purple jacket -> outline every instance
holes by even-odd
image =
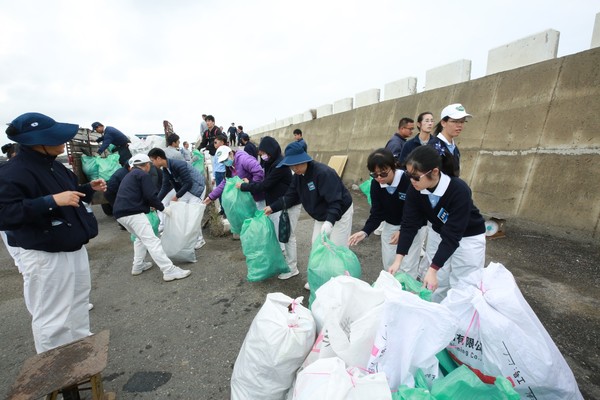
[[[246,152],[239,150],[234,153],[234,162],[231,171],[233,176],[237,176],[242,179],[246,178],[251,182],[261,182],[264,178],[264,172],[258,161]],[[226,182],[226,178],[207,196],[213,201],[221,196]],[[254,201],[259,201],[264,200],[264,192],[253,194]]]

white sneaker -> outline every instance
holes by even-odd
[[[94,307],[95,306],[91,303],[88,303],[88,311],[91,311]]]
[[[164,273],[163,276],[163,280],[168,282],[169,281],[177,280],[179,279],[183,279],[187,277],[191,274],[191,270],[184,270],[176,266],[173,266],[169,271]]]
[[[195,248],[196,250],[202,248],[206,243],[204,239],[203,239],[199,241],[195,244],[194,250]]]
[[[283,273],[279,275],[278,274],[278,279],[285,280],[295,276],[299,274],[299,271],[296,269],[297,270],[286,273]]]
[[[132,270],[131,274],[134,276],[140,275],[140,274],[149,269],[153,266],[153,263],[151,262],[144,262],[140,268],[133,267]]]
[[[306,290],[310,290],[310,286],[308,282],[304,285],[304,287]]]

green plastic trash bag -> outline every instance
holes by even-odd
[[[368,203],[370,206],[372,204],[370,190],[373,178],[369,178],[369,179],[363,182],[359,187],[362,192],[366,195]]]
[[[287,265],[275,233],[273,222],[262,211],[255,211],[254,217],[245,220],[242,227],[240,237],[243,253],[246,257],[246,262],[248,270],[247,277],[248,281],[253,282],[264,280],[276,275],[290,271]]]
[[[416,294],[422,299],[427,301],[431,301],[432,292],[421,285],[423,284],[414,278],[406,273],[400,272],[393,276],[401,283],[403,290]]]
[[[115,171],[122,167],[119,162],[120,157],[118,153],[108,155],[107,158],[97,157],[98,171],[99,178],[101,178],[108,181]]]
[[[204,174],[205,172],[205,161],[204,154],[195,148],[192,153],[192,166],[197,169],[202,173]]]
[[[158,236],[159,234],[158,230],[160,222],[159,218],[156,212],[157,211],[150,211],[152,212],[146,214],[147,217],[153,229],[155,235]],[[134,242],[136,238],[135,234],[131,234],[130,237],[132,242]]]
[[[482,399],[491,400],[516,400],[520,399],[520,395],[516,392],[506,378],[498,377],[495,384],[493,385],[483,383],[469,368],[463,365],[459,367],[445,377],[433,381],[431,393],[436,400],[452,400],[456,399],[467,400],[478,400]]]
[[[405,385],[400,386],[397,392],[392,393],[392,400],[436,400],[430,393],[428,384],[427,379],[425,375],[421,369],[417,369],[414,379],[415,387],[411,388]]]
[[[446,376],[459,367],[454,360],[450,356],[446,348],[435,355],[438,360],[440,369],[444,376]]]
[[[326,235],[322,234],[316,238],[311,250],[308,263],[308,281],[310,286],[311,292],[309,300],[309,308],[315,299],[315,293],[318,288],[332,278],[338,276],[348,273],[351,277],[361,278],[361,268],[360,263],[356,255],[349,248],[335,245]]]
[[[97,160],[101,157],[93,156],[88,156],[82,153],[81,157],[82,169],[89,182],[93,180],[98,179],[99,175],[99,166]]]
[[[244,182],[238,176],[230,178],[227,178],[224,189],[221,196],[221,202],[231,227],[231,233],[240,234],[244,221],[248,218],[252,218],[257,210],[256,204],[252,196],[249,192],[243,192],[234,186],[238,183]]]

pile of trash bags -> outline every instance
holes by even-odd
[[[292,298],[280,293],[268,294],[265,302],[253,321],[238,355],[231,379],[231,398],[268,400],[335,399],[395,400],[406,399],[484,399],[515,400],[520,398],[557,400],[582,399],[575,378],[560,352],[519,290],[511,273],[502,264],[492,263],[478,276],[479,286],[460,286],[449,291],[447,297],[439,304],[428,301],[431,293],[425,293],[417,281],[402,273],[395,276],[383,271],[372,285],[347,274],[332,277],[317,289],[310,310],[302,305],[303,297]]]

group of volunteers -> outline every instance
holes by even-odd
[[[80,186],[74,173],[56,160],[78,131],[78,125],[58,122],[41,113],[26,113],[13,120],[6,130],[7,136],[20,147],[0,169],[0,229],[8,246],[18,250],[18,267],[23,276],[25,302],[31,315],[36,351],[41,352],[89,335],[89,316],[90,270],[85,244],[98,234],[98,225],[89,205],[94,191],[103,191],[113,207],[113,217],[135,237],[131,275],[139,275],[154,265],[144,259],[148,252],[161,271],[165,282],[186,278],[192,272],[177,267],[167,256],[146,214],[153,210],[159,211],[161,222],[172,213],[170,203],[208,204],[219,199],[228,178],[236,176],[242,180],[236,186],[239,190],[251,193],[257,205],[272,220],[277,234],[281,211],[287,210],[291,228],[289,241],[279,244],[290,271],[279,275],[280,280],[299,275],[296,232],[301,206],[314,221],[311,243],[324,234],[336,245],[346,247],[358,244],[382,225],[381,243],[383,267],[393,274],[401,270],[421,279],[439,302],[457,281],[466,279],[470,272],[483,268],[485,253],[484,220],[473,203],[470,189],[458,176],[460,169],[460,153],[454,141],[470,116],[459,103],[444,107],[436,127],[432,112],[421,113],[417,119],[418,135],[408,141],[415,125],[412,119],[404,117],[388,146],[376,150],[369,155],[366,165],[372,178],[370,189],[372,204],[369,217],[360,231],[352,234],[353,206],[352,196],[335,170],[311,158],[300,128],[294,131],[294,139],[283,152],[277,140],[269,136],[262,137],[257,146],[240,134],[243,150],[229,146],[228,136],[216,127],[213,115],[203,115],[201,134],[195,146],[211,157],[214,189],[206,194],[205,174],[193,166],[179,147],[180,139],[175,133],[168,138],[166,148],[153,148],[145,154],[131,154],[126,136],[116,129],[96,122],[91,127],[102,135],[100,153],[110,144],[115,145],[122,167],[108,181],[99,178]],[[426,271],[419,270],[422,249],[424,242],[428,267]],[[206,243],[199,227],[195,249],[201,248]],[[152,175],[152,169],[158,169],[158,178]]]

